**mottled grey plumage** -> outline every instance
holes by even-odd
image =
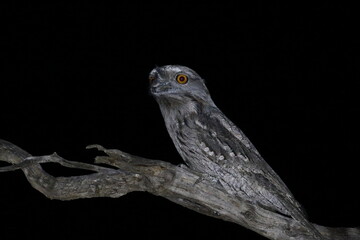
[[[312,231],[316,231],[306,219],[305,215],[300,205],[280,178],[263,159],[257,150],[239,128],[234,125],[216,106],[210,96],[203,79],[195,72],[187,67],[175,65],[169,65],[158,67],[150,72],[150,91],[157,101],[159,105],[166,124],[167,129],[180,155],[189,167],[217,181],[232,195],[240,197],[270,210],[290,216],[308,226]],[[176,79],[182,76],[180,83]]]

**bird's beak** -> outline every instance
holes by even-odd
[[[162,93],[166,92],[169,88],[169,84],[162,82],[164,81],[159,81],[159,79],[155,79],[150,86],[150,92],[154,95],[160,95]]]

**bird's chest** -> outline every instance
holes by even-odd
[[[182,117],[178,117],[177,119],[172,121],[167,124],[168,131],[172,139],[177,150],[185,162],[193,169],[198,170],[203,172],[205,168],[212,172],[221,167],[216,163],[216,159],[221,156],[220,152],[216,147],[206,143],[203,137],[207,135],[212,131],[196,116],[184,116]],[[220,161],[221,159],[224,157],[220,157]]]
[[[195,150],[198,148],[199,134],[198,130],[195,125],[195,119],[191,117],[183,116],[185,117],[179,117],[170,122],[166,124],[169,133],[176,147],[180,154],[184,157],[184,155],[189,156],[198,152]]]

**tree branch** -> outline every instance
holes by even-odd
[[[267,210],[246,201],[230,195],[219,186],[208,180],[202,178],[195,172],[184,166],[179,167],[163,161],[147,159],[125,153],[119,150],[108,150],[99,145],[91,145],[86,148],[95,148],[106,153],[107,156],[97,156],[94,162],[110,165],[110,168],[89,164],[65,160],[55,153],[47,156],[33,156],[16,146],[4,140],[0,140],[0,161],[8,162],[13,165],[0,168],[0,172],[21,169],[32,186],[50,199],[69,200],[81,198],[108,197],[117,198],[134,191],[146,191],[156,195],[164,197],[178,204],[203,214],[235,223],[252,230],[270,239],[314,239],[304,227],[296,221],[292,219]],[[95,172],[87,175],[68,177],[54,177],[42,170],[41,163],[54,162],[66,167],[90,170]],[[360,228],[331,228],[313,224],[326,239],[360,239]]]

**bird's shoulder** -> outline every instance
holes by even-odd
[[[205,140],[215,140],[219,143],[226,144],[236,153],[236,152],[248,155],[255,154],[259,159],[260,155],[259,152],[242,131],[230,120],[216,107],[212,106],[207,106],[202,109],[192,116],[192,121],[194,126],[198,129],[197,134]]]

